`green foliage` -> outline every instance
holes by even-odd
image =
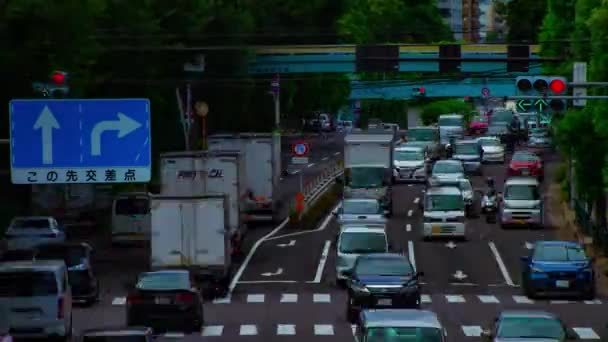
[[[544,57],[557,57],[566,56],[569,52],[570,46],[563,42],[569,39],[574,29],[575,21],[574,0],[548,0],[547,7],[547,11],[540,29],[539,37],[541,48],[541,55]],[[547,64],[543,65],[543,71],[550,75],[567,75],[571,71],[569,62],[565,62],[561,64]]]
[[[367,123],[370,118],[376,118],[381,119],[382,122],[391,123],[397,123],[400,127],[405,128],[407,127],[408,106],[406,101],[400,100],[384,100],[373,99],[369,100],[362,100],[361,103],[362,110],[361,111],[360,121],[361,127],[367,127]]]
[[[530,1],[528,0],[514,0],[506,2],[501,2],[495,1],[499,13],[504,15],[508,29],[507,40],[510,43],[536,43],[538,40],[538,33],[542,22],[546,12],[547,0]]]
[[[424,125],[429,125],[437,122],[439,116],[443,114],[451,114],[453,113],[465,115],[465,121],[469,121],[473,107],[470,103],[464,102],[462,100],[454,99],[446,99],[432,102],[422,107],[421,118]]]

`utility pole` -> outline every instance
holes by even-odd
[[[280,78],[279,74],[276,74],[273,78],[271,82],[271,93],[273,97],[274,104],[275,126],[275,130],[280,130]]]

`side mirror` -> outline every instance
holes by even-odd
[[[343,270],[343,275],[344,275],[350,279],[351,277],[352,279],[353,274],[352,270],[345,270],[344,272]]]

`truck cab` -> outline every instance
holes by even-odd
[[[532,177],[511,177],[504,183],[504,191],[500,208],[500,223],[503,228],[507,227],[520,226],[520,227],[533,226],[541,228],[544,226],[544,206],[543,199],[541,195],[540,182],[536,179]]]
[[[452,158],[458,160],[462,161],[466,173],[471,173],[482,175],[481,159],[482,161],[482,149],[480,144],[475,140],[459,140],[455,141],[452,149],[453,153]]]
[[[423,225],[423,237],[428,240],[433,237],[455,236],[465,239],[466,235],[465,203],[460,188],[453,186],[445,186],[441,187],[431,188],[426,191],[424,200]]]

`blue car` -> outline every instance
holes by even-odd
[[[593,266],[594,259],[587,256],[583,247],[578,243],[570,241],[539,241],[535,245],[531,255],[522,257],[523,264],[522,277],[522,284],[525,295],[531,298],[542,292],[548,294],[559,293],[576,294],[581,296],[585,299],[594,299],[596,290],[595,281],[595,274]]]

